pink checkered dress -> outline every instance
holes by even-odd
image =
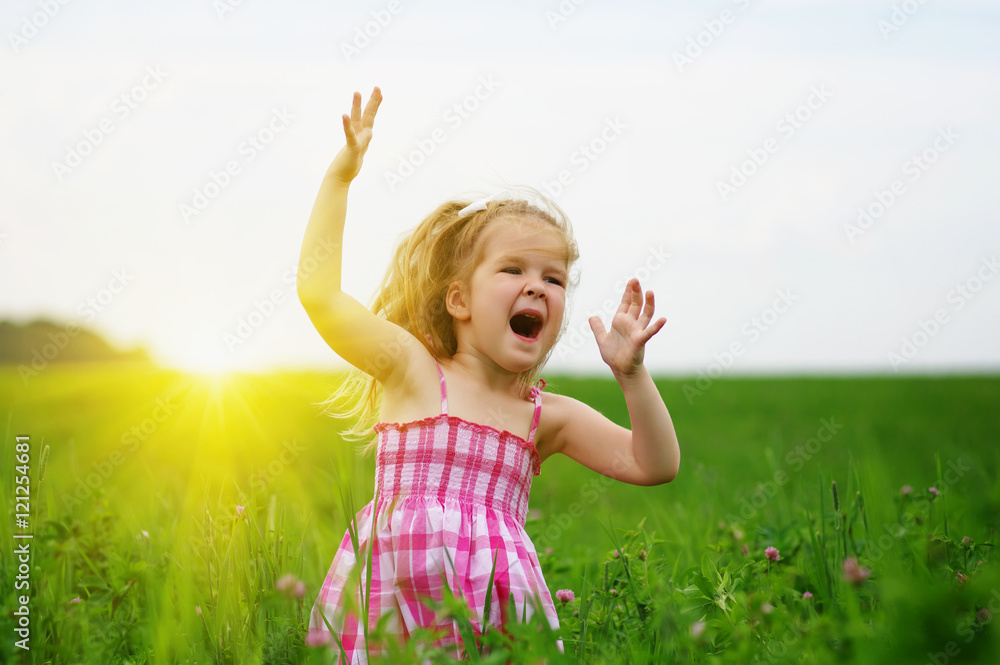
[[[446,637],[438,644],[455,644],[455,655],[461,657],[459,628],[452,621],[441,622],[419,597],[442,598],[442,583],[465,599],[474,612],[473,629],[479,635],[494,554],[496,561],[489,622],[495,626],[533,614],[539,605],[555,631],[559,625],[553,602],[542,575],[535,549],[524,529],[531,479],[540,472],[540,459],[532,441],[540,418],[542,379],[532,391],[535,407],[528,439],[448,415],[445,378],[438,365],[441,389],[441,415],[403,424],[378,423],[374,429],[378,434],[376,480],[378,502],[372,501],[355,516],[361,559],[358,572],[350,533],[346,534],[335,556],[310,617],[310,641],[329,635],[323,616],[336,631],[351,664],[367,662],[364,633],[359,618],[369,542],[373,545],[368,631],[372,632],[379,618],[390,611],[389,631],[403,640],[417,627],[444,628]],[[514,600],[517,616],[508,618],[510,599]],[[370,653],[381,653],[377,644],[368,644]],[[330,641],[332,649],[339,654],[335,639]]]

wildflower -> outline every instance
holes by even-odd
[[[638,557],[640,561],[645,561],[647,558],[647,553],[645,549],[641,549],[639,553]]]
[[[618,590],[614,588],[613,588],[608,592],[613,596],[617,596],[618,594]]]
[[[616,559],[620,557],[620,551],[616,549],[616,550],[613,551],[613,557],[616,558]]]
[[[72,605],[73,604],[81,602],[81,598],[78,596],[76,597],[75,597],[69,601]]]
[[[198,616],[202,616],[202,611],[199,605],[195,607],[195,612]]]
[[[149,533],[145,530],[141,530],[137,536],[137,540],[144,541],[142,540],[148,541],[150,540]]]
[[[739,529],[734,529],[732,532],[732,538],[738,542],[742,541],[745,536],[744,532]]]
[[[900,490],[900,494],[903,496],[909,496],[912,492],[912,487],[908,485],[903,485]]]
[[[981,608],[977,613],[976,617],[978,622],[984,624],[990,622],[992,618],[992,612],[987,608]]]
[[[692,637],[696,639],[700,637],[705,631],[706,625],[704,621],[699,619],[690,626],[690,633]]]
[[[275,589],[284,594],[288,594],[292,592],[295,586],[298,581],[294,575],[290,573],[287,573],[277,580],[275,585]]]
[[[870,575],[870,570],[859,565],[857,559],[853,557],[849,557],[843,561],[843,579],[848,582],[856,586],[860,586]]]
[[[545,553],[547,555],[552,555],[553,553],[553,548],[550,546],[546,548]]]
[[[305,641],[306,646],[313,647],[325,646],[331,641],[331,635],[328,631],[317,628],[309,631],[307,634]]]
[[[967,548],[971,546],[973,541],[970,537],[966,536],[962,538],[961,544],[963,548]]]
[[[960,585],[964,585],[967,581],[968,577],[961,572],[957,572],[957,578],[959,582]]]
[[[805,591],[804,593],[803,591],[802,598],[805,600],[811,600],[813,597],[813,593],[809,591]]]
[[[940,493],[938,489],[934,487],[929,487],[928,491],[931,495],[932,500],[938,497]]]
[[[774,607],[770,602],[766,602],[761,605],[761,613],[767,615],[773,612]]]
[[[557,591],[555,595],[557,600],[559,600],[564,603],[569,602],[573,602],[575,599],[575,595],[573,591],[568,589],[562,589]]]
[[[765,557],[771,561],[777,561],[780,557],[779,550],[773,546],[769,546],[769,547],[765,549]]]
[[[295,597],[302,598],[305,594],[306,588],[304,582],[300,580],[297,580],[294,587],[293,593]]]
[[[244,511],[244,506],[240,505],[236,505],[236,511],[237,517],[240,517]]]

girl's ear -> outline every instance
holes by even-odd
[[[445,303],[448,311],[455,320],[468,320],[471,316],[466,290],[463,283],[457,281],[451,283],[445,297]]]

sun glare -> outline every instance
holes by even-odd
[[[223,347],[217,334],[210,330],[191,333],[179,346],[168,350],[163,364],[193,376],[216,384],[221,383],[238,369],[237,358]]]

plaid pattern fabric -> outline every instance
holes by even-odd
[[[496,562],[490,607],[490,624],[497,626],[541,610],[554,630],[559,624],[553,601],[544,581],[533,544],[524,530],[531,480],[541,467],[533,442],[540,414],[542,381],[532,391],[535,409],[528,441],[513,434],[448,415],[446,383],[439,365],[442,409],[441,415],[405,424],[378,423],[375,428],[379,435],[376,472],[377,505],[374,499],[356,515],[361,564],[356,559],[350,533],[346,534],[335,556],[310,617],[310,635],[328,632],[323,617],[332,625],[351,663],[367,663],[364,629],[359,620],[367,571],[364,567],[370,546],[372,557],[368,620],[370,633],[383,615],[391,613],[387,632],[395,639],[405,639],[419,626],[445,630],[440,644],[455,645],[455,656],[461,657],[459,629],[453,622],[443,622],[420,599],[426,595],[441,601],[443,584],[467,602],[473,611],[473,629],[480,634],[494,553]],[[381,653],[379,644],[369,643],[368,652]],[[518,616],[507,617],[512,598]],[[330,646],[339,657],[339,649],[333,640]]]

